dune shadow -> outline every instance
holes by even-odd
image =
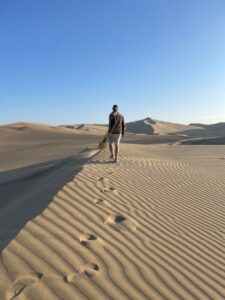
[[[81,171],[84,163],[86,163],[90,157],[88,157],[87,152],[82,151],[76,155],[73,155],[63,159],[49,161],[26,167],[8,171],[0,172],[0,251],[2,251],[8,244],[20,231],[28,221],[39,215],[46,209],[57,193],[65,184],[74,179],[75,175]]]

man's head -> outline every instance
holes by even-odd
[[[113,105],[113,109],[112,107],[113,111],[114,112],[118,111],[119,108],[118,105]]]

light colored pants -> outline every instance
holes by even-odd
[[[110,134],[109,140],[109,144],[113,144],[114,142],[115,145],[119,145],[121,138],[122,134]]]

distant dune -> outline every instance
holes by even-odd
[[[213,124],[208,125],[199,123],[192,123],[188,125],[169,122],[161,121],[147,117],[144,119],[126,123],[126,133],[130,134],[141,135],[171,135],[183,138],[204,138],[223,137],[225,134],[225,122]],[[65,125],[64,127],[68,128],[72,128],[78,132],[93,134],[104,134],[107,130],[107,124],[79,124],[75,125]]]
[[[167,135],[168,134],[179,134],[184,131],[191,130],[199,129],[199,127],[174,123],[162,121],[160,121],[153,119],[149,118],[145,118],[145,119],[134,122],[130,122],[126,124],[126,128],[128,132],[136,133],[155,134]]]
[[[39,142],[56,140],[63,140],[66,138],[72,138],[83,134],[83,131],[76,129],[71,130],[71,129],[59,126],[54,126],[43,124],[30,123],[24,122],[19,122],[11,124],[5,125],[0,126],[0,145],[5,143],[9,144],[11,143],[15,144],[15,142],[28,142],[26,143],[33,142],[37,143]],[[92,135],[92,132],[86,132],[87,135]]]
[[[46,137],[51,138],[52,136],[69,135],[73,134],[75,133],[66,128],[62,128],[54,126],[39,124],[31,123],[20,122],[16,123],[2,126],[0,126],[0,136],[1,140],[0,143],[4,141],[5,140],[7,140],[7,142],[12,142],[14,143],[17,139],[20,141],[29,138],[41,138]]]
[[[155,131],[153,125],[155,125],[155,121],[149,118],[147,118],[145,119],[132,122],[126,123],[126,131],[129,132],[137,134],[151,134],[151,135],[155,133]]]
[[[189,144],[224,144],[225,128],[225,122],[209,125],[198,123],[194,123],[187,125],[161,121],[150,118],[146,118],[144,119],[126,123],[126,131],[125,142],[134,143],[145,143],[143,144],[151,143],[173,143],[177,141],[184,140],[182,143]],[[15,141],[42,141],[44,140],[49,141],[57,139],[72,138],[78,135],[82,137],[86,136],[87,139],[95,136],[96,141],[108,131],[108,124],[82,124],[54,126],[22,122],[17,123],[1,126],[0,127],[0,143],[15,143]],[[187,142],[187,139],[190,139],[194,141]]]
[[[186,140],[180,141],[180,144],[185,145],[225,145],[225,134],[224,137],[220,137],[206,138],[198,138]]]
[[[84,134],[88,133],[100,135],[104,134],[107,130],[108,129],[107,125],[103,124],[76,124],[74,125],[63,125],[59,126],[62,127],[76,130],[77,132],[86,133]]]
[[[73,130],[65,128],[61,128],[53,126],[38,124],[20,122],[3,126],[0,126],[0,171],[12,169],[28,165],[35,164],[45,161],[62,158],[77,152],[85,147],[96,146],[99,141],[99,136],[91,134],[83,134],[78,130]]]
[[[199,127],[199,129],[187,131],[189,132],[186,133],[192,136],[196,136],[213,137],[217,137],[215,136],[221,137],[225,136],[225,122],[220,122],[220,123],[205,125],[207,124],[189,124],[194,126]]]
[[[176,134],[180,135],[180,132],[184,131],[191,130],[199,129],[199,126],[195,126],[179,124],[175,123],[160,121],[149,118],[144,119],[126,123],[126,132],[128,133],[141,134],[156,135],[160,134],[163,135],[172,134]],[[107,127],[109,127],[105,124],[102,125],[98,124],[78,124],[76,125],[65,125],[62,127],[68,128],[72,128],[83,132],[87,132],[95,134],[100,134],[107,131]]]

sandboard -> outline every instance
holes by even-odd
[[[110,134],[107,132],[106,134],[100,143],[99,142],[98,148],[102,150],[106,148],[109,138]]]

